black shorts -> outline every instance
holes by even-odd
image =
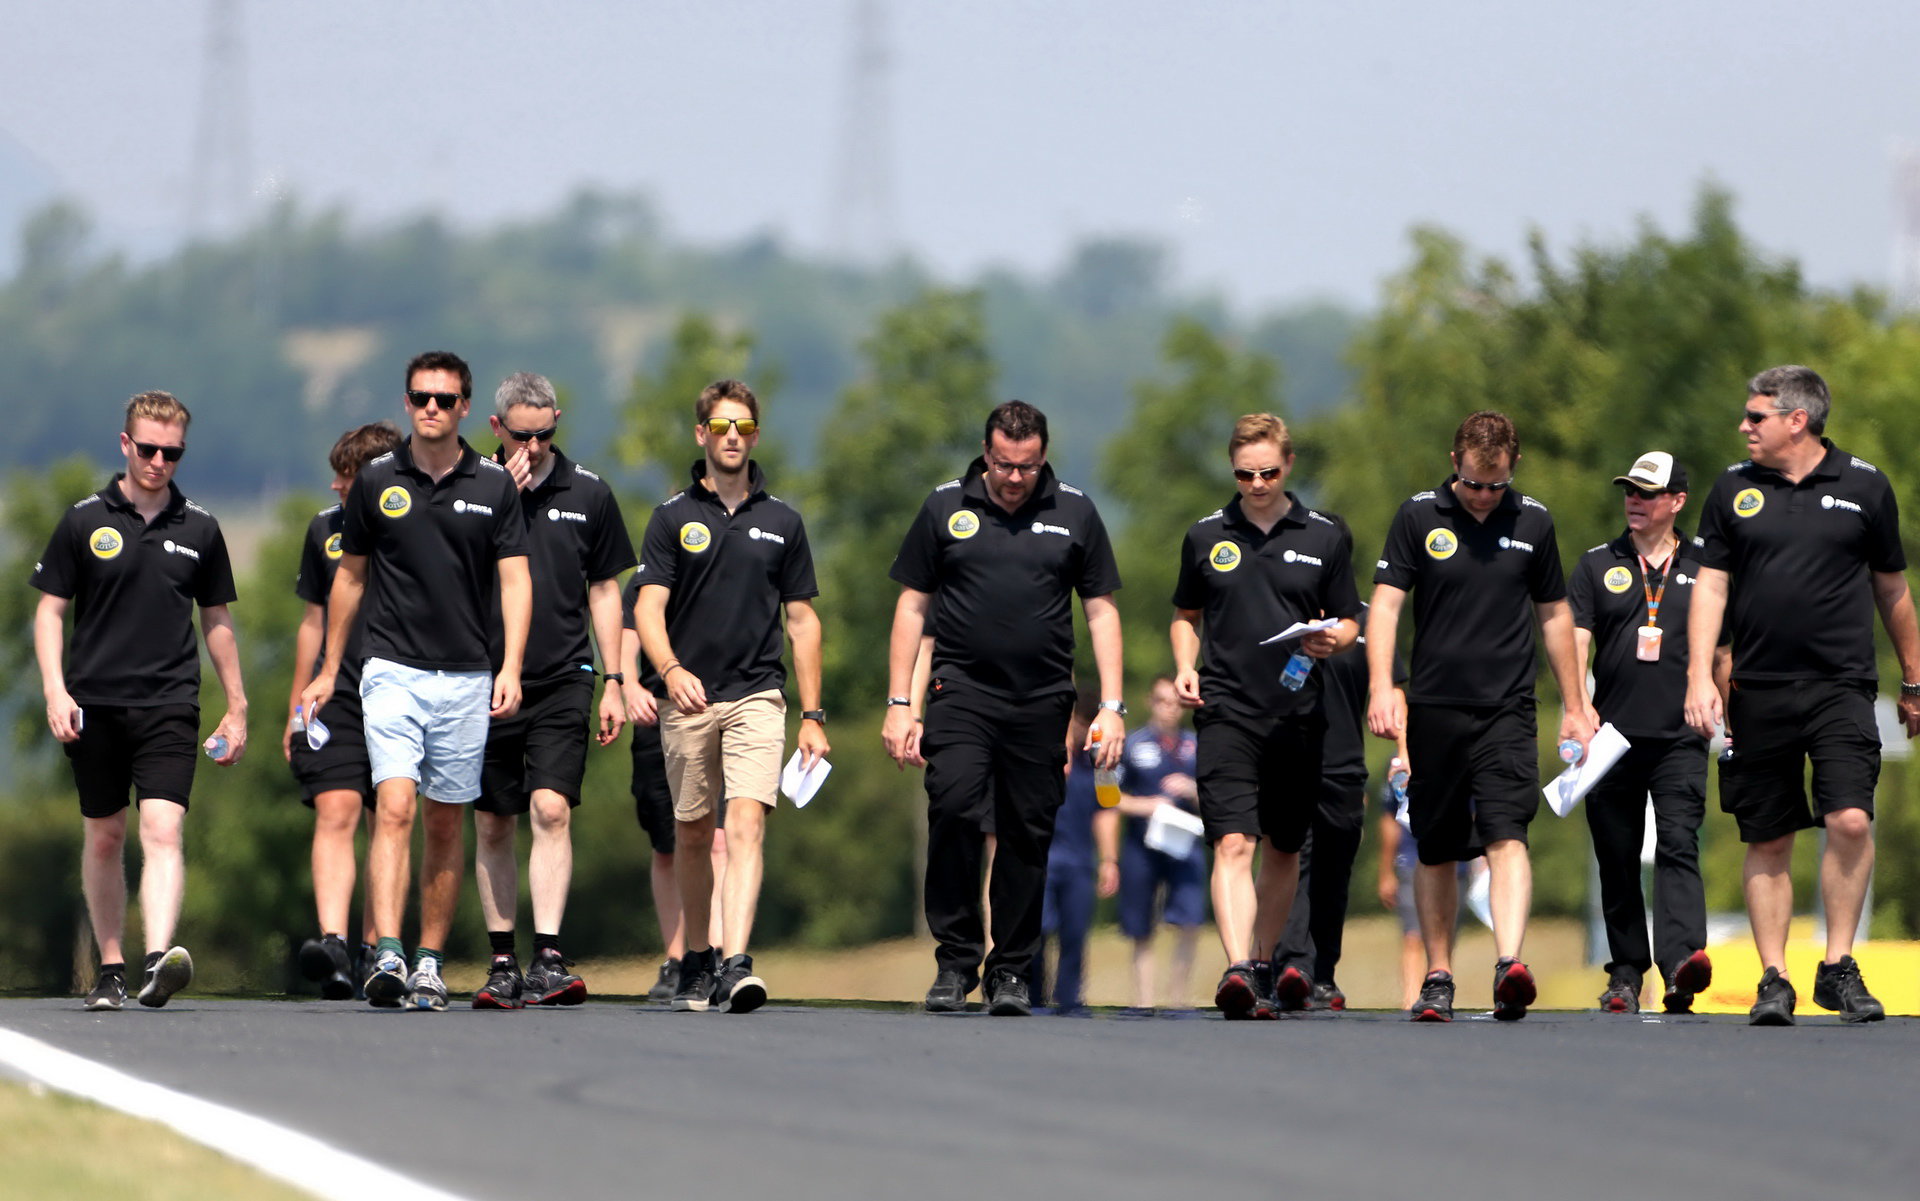
[[[192,703],[146,707],[84,705],[82,732],[77,741],[61,744],[70,762],[84,818],[108,818],[122,812],[132,800],[163,799],[187,807],[200,749],[199,708]]]
[[[495,719],[490,723],[483,764],[480,796],[474,801],[475,810],[504,816],[528,813],[532,791],[546,789],[562,794],[571,808],[579,805],[588,742],[593,737],[590,723],[595,676],[581,670],[557,681],[525,687],[519,709],[512,717]]]
[[[328,741],[317,751],[310,748],[303,733],[296,732],[292,738],[291,769],[301,789],[301,802],[311,809],[320,793],[336,791],[354,791],[360,795],[363,808],[374,810],[376,797],[364,734],[361,700],[356,687],[339,689],[321,708],[321,720],[329,732]]]
[[[1279,852],[1298,852],[1305,843],[1320,798],[1325,719],[1320,715],[1251,718],[1203,709],[1196,714],[1198,805],[1208,843],[1216,843],[1228,833],[1269,838]]]
[[[631,787],[638,823],[648,836],[654,853],[674,854],[676,843],[676,825],[670,788],[666,775],[660,727],[656,725],[631,725],[632,780]],[[726,804],[715,805],[713,814],[716,829],[725,829]]]
[[[1528,696],[1497,706],[1408,705],[1407,736],[1411,768],[1408,805],[1409,821],[1422,864],[1435,865],[1477,858],[1493,842],[1511,839],[1527,843],[1528,827],[1541,802],[1535,702]]]
[[[1735,755],[1720,766],[1720,807],[1735,818],[1743,843],[1765,842],[1824,823],[1827,815],[1841,809],[1861,809],[1871,818],[1881,759],[1880,741],[1874,709],[1876,694],[1873,682],[1845,679],[1770,683],[1764,685],[1736,684],[1729,699],[1728,725],[1734,737]],[[1810,809],[1804,775],[1807,759],[1812,765],[1813,804]]]

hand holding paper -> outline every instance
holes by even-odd
[[[1603,724],[1588,744],[1584,760],[1568,767],[1542,790],[1550,807],[1557,816],[1566,817],[1585,795],[1618,761],[1631,745],[1611,724]]]
[[[803,768],[804,751],[797,749],[787,763],[781,775],[780,790],[786,795],[796,808],[804,808],[813,798],[831,771],[831,764],[824,758],[815,759],[810,767]]]

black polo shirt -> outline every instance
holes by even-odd
[[[310,522],[303,546],[300,565],[295,584],[295,593],[302,600],[328,610],[332,586],[343,551],[341,531],[344,525],[344,512],[339,504],[320,511]],[[364,638],[366,607],[364,603],[349,631],[336,684],[336,692],[347,690],[357,696],[364,657]],[[314,667],[316,671],[324,661],[326,650],[323,633],[322,646]]]
[[[169,502],[149,525],[123,495],[118,474],[108,486],[70,507],[59,521],[30,579],[35,589],[71,601],[73,626],[64,669],[68,692],[79,705],[148,707],[199,702],[200,664],[192,608],[227,605],[237,598],[228,551],[217,520],[169,483]]]
[[[342,550],[369,558],[368,589],[362,603],[365,614],[365,654],[425,670],[491,671],[487,627],[497,589],[496,560],[527,555],[517,489],[505,469],[474,451],[462,437],[457,465],[437,482],[413,462],[410,436],[400,447],[369,462],[357,476],[343,504]]]
[[[524,683],[551,683],[573,672],[591,671],[594,663],[587,584],[612,579],[638,563],[618,505],[610,487],[599,476],[567,459],[556,446],[552,451],[553,464],[545,480],[520,495],[532,584],[533,608],[522,673]],[[495,672],[504,657],[504,631],[496,588],[493,593],[488,647]],[[605,647],[600,652],[609,670],[617,670],[618,647]]]
[[[1873,634],[1874,606],[1869,573],[1905,571],[1897,506],[1892,486],[1876,467],[1844,452],[1824,437],[1825,457],[1800,483],[1790,483],[1778,472],[1749,461],[1732,465],[1714,484],[1703,507],[1697,542],[1701,564],[1730,574],[1729,610],[1735,680],[1769,681],[1838,678],[1877,681]]]
[[[1207,708],[1244,717],[1308,714],[1320,706],[1324,674],[1319,663],[1299,691],[1289,691],[1279,681],[1288,659],[1300,648],[1298,640],[1262,646],[1258,644],[1295,623],[1329,617],[1354,618],[1362,607],[1352,579],[1352,535],[1341,518],[1308,508],[1289,492],[1290,508],[1266,534],[1245,517],[1240,497],[1191,526],[1183,539],[1173,605],[1202,613],[1201,697]]]
[[[975,458],[964,477],[940,485],[928,496],[905,536],[889,574],[894,581],[917,591],[933,594],[932,619],[940,633],[934,644],[932,676],[963,682],[986,694],[1009,699],[1073,690],[1074,637],[1070,598],[1106,596],[1122,586],[1108,535],[1092,501],[1079,490],[1058,481],[1050,466],[1043,466],[1032,493],[1018,511],[1010,514],[989,500],[984,481],[985,458]]]
[[[1691,542],[1683,541],[1668,563],[1646,577],[1629,532],[1589,550],[1578,560],[1568,579],[1568,595],[1576,626],[1593,632],[1594,705],[1602,718],[1627,737],[1676,738],[1688,734],[1684,713],[1688,658],[1687,622],[1700,559]],[[1648,623],[1647,588],[1660,597],[1658,625],[1662,632],[1660,658],[1650,662],[1637,659],[1638,629]]]
[[[622,593],[622,623],[625,630],[637,631],[635,608],[644,573],[637,572],[629,577]],[[660,674],[648,659],[642,647],[637,656],[638,681],[647,691],[657,694],[664,694]]]
[[[1564,599],[1566,592],[1552,519],[1544,505],[1509,488],[1484,521],[1478,521],[1459,504],[1450,487],[1455,475],[1437,490],[1418,493],[1403,503],[1390,527],[1373,581],[1412,592],[1414,633],[1408,700],[1413,703],[1484,706],[1532,696],[1536,673],[1534,605]]]
[[[819,594],[803,520],[795,508],[768,493],[758,464],[749,462],[749,496],[730,516],[707,483],[704,459],[691,467],[692,485],[653,510],[643,541],[642,563],[635,578],[640,586],[659,585],[670,589],[665,615],[668,634],[678,661],[702,681],[708,701],[730,701],[783,686],[782,605],[789,601],[809,599]]]

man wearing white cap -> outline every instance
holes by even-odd
[[[1684,713],[1688,659],[1687,625],[1693,588],[1699,569],[1697,550],[1675,532],[1675,520],[1687,501],[1687,474],[1666,451],[1649,451],[1612,482],[1623,489],[1626,529],[1618,538],[1584,552],[1567,581],[1580,663],[1593,662],[1595,708],[1632,744],[1628,752],[1592,790],[1586,805],[1598,868],[1609,953],[1607,986],[1599,1001],[1604,1012],[1636,1013],[1644,974],[1657,964],[1666,983],[1663,1004],[1668,1013],[1691,1012],[1693,997],[1711,982],[1698,842],[1705,805],[1707,740],[1686,725]],[[1652,795],[1655,835],[1653,946],[1649,944],[1640,866],[1648,794]]]

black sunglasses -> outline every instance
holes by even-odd
[[[424,391],[408,389],[405,396],[413,407],[425,409],[429,403],[437,403],[442,412],[450,412],[462,398],[459,393]]]
[[[1458,482],[1467,489],[1474,491],[1485,491],[1498,492],[1508,489],[1512,484],[1511,476],[1508,480],[1485,483],[1471,480],[1463,476],[1456,476]]]
[[[1631,485],[1622,485],[1624,494],[1645,501],[1649,501],[1667,494],[1665,490],[1650,490]]]
[[[171,463],[179,461],[187,448],[183,445],[163,445],[134,441],[133,445],[136,452],[136,457],[142,460],[149,460],[156,454],[160,455],[166,462]]]
[[[1762,412],[1755,412],[1751,410],[1743,410],[1743,419],[1744,423],[1756,426],[1761,424],[1768,418],[1774,416],[1788,416],[1794,410],[1774,410]]]
[[[1234,478],[1241,482],[1250,482],[1257,478],[1264,481],[1272,481],[1280,477],[1282,469],[1278,466],[1259,469],[1245,469],[1237,468],[1233,469]]]
[[[553,441],[558,426],[549,426],[541,430],[523,431],[515,430],[502,424],[502,429],[506,437],[514,441],[524,443],[537,440],[549,443]]]

